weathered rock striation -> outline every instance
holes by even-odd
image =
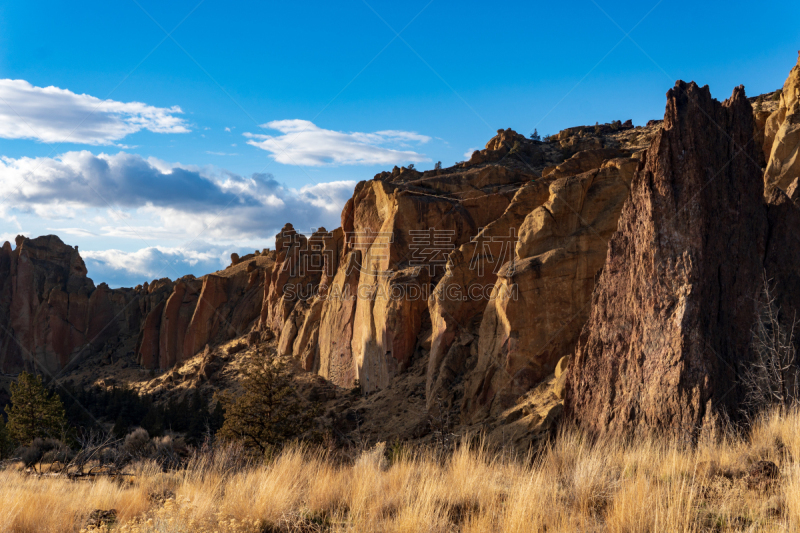
[[[587,430],[598,433],[609,432],[661,431],[681,437],[692,435],[719,410],[736,414],[741,396],[736,377],[752,354],[750,332],[756,316],[756,300],[760,287],[768,227],[762,196],[763,183],[753,142],[753,114],[742,87],[734,89],[732,97],[722,104],[712,99],[708,88],[679,82],[668,93],[663,129],[657,134],[633,179],[631,196],[620,216],[619,229],[610,241],[605,265],[592,297],[592,309],[570,370],[566,399],[567,412]]]

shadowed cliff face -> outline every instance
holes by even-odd
[[[105,332],[94,327],[94,323],[88,319],[90,304],[100,312],[107,311],[106,291],[93,297],[96,290],[91,280],[86,277],[86,268],[76,249],[66,245],[53,235],[34,239],[16,238],[16,248],[12,250],[9,243],[5,243],[0,254],[0,272],[3,276],[0,297],[0,323],[3,333],[2,351],[0,355],[0,364],[6,372],[18,371],[23,368],[32,369],[35,362],[48,372],[57,372],[72,358],[75,352],[92,340],[98,342]]]
[[[248,270],[247,263],[220,276],[210,275],[198,280],[189,275],[174,282],[165,279],[131,289],[109,289],[105,284],[95,287],[76,248],[66,245],[55,235],[33,239],[18,237],[14,250],[7,242],[0,251],[0,372],[13,373],[25,370],[54,375],[74,367],[87,357],[104,349],[105,344],[113,339],[115,345],[124,344],[124,339],[137,339],[135,354],[138,363],[145,368],[168,368],[204,349],[206,344],[241,334],[260,313],[266,273],[272,262],[268,256],[247,261],[261,266]]]

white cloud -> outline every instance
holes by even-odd
[[[12,248],[15,247],[15,239],[17,235],[25,235],[25,232],[21,231],[17,232],[6,232],[0,233],[0,246],[2,246],[5,242],[9,242],[11,244]]]
[[[230,263],[230,253],[244,251],[237,247],[211,246],[203,243],[196,247],[170,247],[156,246],[143,248],[132,252],[127,252],[115,249],[97,251],[91,250],[82,250],[81,255],[85,261],[89,275],[97,282],[101,280],[114,287],[123,286],[134,286],[150,280],[167,277],[174,279],[191,272],[211,273],[218,270]]]
[[[55,158],[0,158],[0,190],[8,191],[7,208],[0,212],[0,217],[19,226],[18,215],[33,217],[37,220],[49,220],[48,230],[78,236],[98,235],[104,237],[152,240],[158,245],[166,240],[190,241],[199,236],[229,243],[237,240],[271,238],[288,221],[300,230],[323,226],[331,228],[338,227],[341,209],[354,190],[355,181],[337,181],[292,189],[281,184],[268,174],[239,175],[223,170],[168,163],[164,161],[125,153],[92,155],[89,151],[66,152]]]
[[[103,100],[87,94],[77,94],[65,89],[54,87],[37,87],[24,80],[0,79],[0,137],[11,139],[35,139],[46,143],[67,142],[95,145],[108,145],[129,135],[144,129],[157,133],[184,133],[189,131],[186,122],[175,115],[182,113],[180,107],[161,108],[138,102],[125,103],[112,100]]]
[[[100,235],[95,232],[91,231],[87,229],[81,228],[62,227],[60,228],[48,228],[48,230],[56,231],[60,234],[64,234],[82,237],[95,237]]]
[[[431,160],[424,155],[410,150],[400,150],[389,146],[397,146],[408,147],[408,143],[422,144],[429,141],[430,137],[413,132],[387,130],[371,133],[352,132],[348,133],[323,129],[306,120],[294,119],[268,122],[260,127],[278,131],[283,134],[274,136],[262,134],[244,133],[244,136],[250,139],[247,143],[269,152],[276,161],[283,164],[314,166],[337,165],[389,165],[410,162],[422,162]]]
[[[464,154],[464,158],[467,160],[469,160],[472,156],[472,155],[476,150],[480,150],[480,148],[469,148]]]

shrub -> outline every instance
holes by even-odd
[[[146,457],[152,452],[153,446],[151,442],[149,433],[144,428],[136,428],[124,438],[122,449],[133,457],[135,458]]]
[[[796,319],[788,328],[781,322],[779,309],[769,281],[764,273],[763,287],[759,307],[759,316],[753,331],[753,344],[755,359],[744,371],[742,380],[745,390],[745,406],[751,415],[772,408],[786,410],[800,398],[800,377],[797,364],[795,341],[795,330],[798,324]]]
[[[71,459],[72,455],[71,450],[61,441],[54,439],[50,439],[34,438],[28,446],[21,447],[15,452],[15,456],[20,460],[28,467],[35,465],[37,463],[53,463],[55,462],[66,463]]]

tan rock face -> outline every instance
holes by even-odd
[[[276,237],[276,260],[266,299],[264,304],[267,308],[267,321],[265,325],[277,335],[281,333],[287,320],[298,301],[312,298],[324,271],[324,257],[323,252],[326,230],[322,227],[309,238],[297,232],[291,224],[286,224],[282,230]],[[284,341],[289,347],[294,339]]]
[[[548,177],[552,179],[577,175],[587,171],[599,168],[606,161],[610,159],[626,156],[628,154],[623,150],[612,148],[600,148],[602,149],[588,150],[578,152],[562,163],[554,167],[549,167],[544,170],[543,177]]]
[[[465,168],[487,163],[497,162],[514,153],[515,149],[520,150],[524,153],[525,160],[534,165],[541,163],[543,156],[533,143],[530,143],[524,136],[509,128],[505,130],[497,130],[497,135],[488,141],[484,150],[477,150],[473,152],[469,160],[462,165]]]
[[[324,301],[318,336],[319,342],[319,374],[337,385],[349,388],[353,386],[358,376],[351,346],[359,280],[362,250],[355,250],[347,253],[330,286],[327,297]]]
[[[550,184],[548,201],[526,216],[520,229],[514,261],[507,263],[500,272],[494,288],[494,298],[489,301],[483,315],[478,343],[478,363],[468,380],[463,409],[466,420],[475,421],[507,409],[522,395],[553,371],[558,360],[573,350],[581,328],[587,317],[596,274],[603,266],[608,241],[617,227],[617,220],[629,193],[629,184],[637,163],[630,159],[613,159],[603,164],[602,168],[574,176],[557,179]]]
[[[765,187],[770,188],[777,187],[785,191],[791,183],[800,176],[800,102],[796,101],[789,110],[775,137],[765,175]]]
[[[468,351],[463,343],[452,344],[464,334],[471,340],[477,333],[474,321],[479,318],[486,306],[497,278],[497,271],[513,256],[519,229],[528,213],[545,202],[549,196],[549,180],[538,180],[527,184],[518,190],[508,207],[500,217],[482,228],[474,238],[460,246],[449,255],[445,273],[433,291],[428,303],[432,326],[431,344],[427,372],[426,394],[429,406],[440,396],[446,396],[450,385],[463,373]]]
[[[183,360],[189,359],[202,349],[217,332],[222,318],[217,311],[228,299],[227,294],[227,279],[213,275],[206,275],[203,280],[202,288],[190,323],[187,329],[183,345]]]
[[[751,356],[750,332],[755,316],[755,296],[759,288],[768,222],[762,202],[763,183],[752,138],[753,126],[752,109],[740,86],[723,105],[711,98],[708,88],[680,82],[668,92],[664,128],[657,134],[633,180],[631,195],[619,219],[619,230],[610,241],[605,264],[592,297],[592,309],[570,368],[565,400],[566,413],[591,433],[654,431],[680,436],[695,435],[704,420],[723,408],[735,417],[741,393],[736,387],[736,369]]]
[[[183,359],[185,335],[195,308],[200,288],[196,280],[176,281],[174,290],[166,302],[160,326],[159,368],[164,369],[170,368]]]
[[[766,122],[764,133],[764,142],[763,151],[767,161],[767,167],[764,178],[766,190],[776,187],[785,190],[794,179],[800,176],[800,109],[800,52],[798,58],[798,63],[791,71],[783,87],[778,109],[771,114]]]

